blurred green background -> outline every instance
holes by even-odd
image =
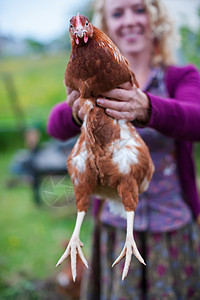
[[[50,110],[57,103],[65,100],[66,94],[63,81],[65,69],[69,58],[70,50],[68,36],[64,35],[47,44],[32,38],[26,38],[22,41],[26,46],[24,51],[17,55],[12,51],[8,51],[2,46],[3,38],[1,39],[0,56],[0,173],[1,180],[0,185],[0,226],[1,230],[0,239],[1,254],[0,259],[0,299],[60,299],[56,292],[54,296],[44,293],[45,284],[49,290],[49,282],[55,284],[57,275],[61,270],[55,269],[55,265],[64,248],[64,244],[71,236],[75,222],[76,207],[74,201],[65,207],[57,207],[53,205],[49,205],[43,201],[40,205],[35,204],[32,188],[32,183],[30,177],[15,175],[10,171],[9,165],[17,151],[27,147],[25,143],[25,133],[27,129],[33,127],[41,132],[40,145],[50,140],[46,132],[46,126]],[[181,44],[178,53],[180,63],[194,63],[200,70],[200,15],[198,11],[199,23],[195,29],[183,24],[180,28]],[[83,225],[80,237],[85,244],[85,253],[89,257],[93,222],[89,212]],[[198,143],[195,147],[195,158],[197,165],[198,182],[200,182],[200,147]],[[85,9],[87,15],[91,16],[91,11]],[[40,282],[44,283],[41,288]]]
[[[39,192],[42,204],[38,205],[34,199],[31,178],[11,173],[9,166],[14,155],[19,149],[26,148],[25,139],[25,133],[27,129],[33,127],[39,129],[41,136],[40,143],[41,145],[50,139],[46,132],[46,126],[49,113],[53,105],[66,99],[66,94],[63,82],[64,72],[69,56],[69,50],[59,51],[53,55],[45,52],[20,57],[1,57],[0,88],[1,107],[0,112],[0,178],[0,226],[1,230],[0,239],[1,254],[0,259],[0,299],[48,299],[47,293],[43,296],[44,288],[40,289],[35,281],[42,280],[47,288],[50,280],[53,285],[56,281],[56,276],[65,266],[56,269],[55,265],[64,250],[64,244],[71,236],[75,224],[76,208],[74,200],[69,206],[57,207],[49,205],[43,201],[41,190]],[[89,213],[82,227],[81,238],[85,243],[84,252],[89,256],[90,240],[92,229],[92,221]]]

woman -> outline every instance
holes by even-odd
[[[100,252],[100,266],[97,257],[93,256],[89,284],[84,295],[86,299],[149,299],[200,299],[200,261],[199,256],[200,245],[195,219],[199,219],[200,211],[200,204],[197,192],[192,151],[192,142],[200,140],[200,77],[194,66],[176,67],[172,47],[174,42],[172,25],[165,8],[160,0],[98,0],[95,15],[96,25],[111,37],[122,53],[129,61],[131,68],[135,74],[141,88],[137,90],[128,84],[103,94],[104,98],[97,99],[97,104],[105,108],[106,113],[115,118],[128,120],[138,127],[138,131],[149,147],[156,170],[147,192],[141,195],[136,212],[134,228],[136,233],[136,241],[140,251],[148,267],[144,267],[133,257],[130,271],[125,281],[121,282],[121,271],[123,267],[123,261],[111,270],[111,264],[121,251],[125,236],[126,220],[117,208],[106,202],[98,213],[101,223],[99,248],[94,248],[95,255]],[[61,139],[66,139],[78,133],[80,129],[78,125],[84,117],[82,111],[79,107],[79,93],[68,89],[67,105],[63,103],[56,106],[51,113],[48,130],[51,135]],[[97,267],[101,266],[96,273]],[[106,96],[112,100],[105,99]]]

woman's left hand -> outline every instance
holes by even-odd
[[[105,112],[110,116],[116,119],[124,119],[128,121],[132,121],[136,120],[142,123],[146,123],[149,119],[150,107],[150,102],[147,95],[134,85],[133,87],[130,82],[126,82],[117,88],[102,94],[103,97],[109,98],[110,99],[101,98],[97,99],[97,104],[102,107],[106,109]]]

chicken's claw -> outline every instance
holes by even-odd
[[[129,268],[131,261],[131,257],[133,253],[139,261],[143,264],[146,265],[144,261],[137,248],[133,235],[133,231],[134,213],[135,215],[134,211],[127,211],[127,230],[126,241],[124,247],[122,251],[118,257],[113,264],[112,267],[121,261],[121,259],[125,256],[126,256],[125,261],[125,263],[122,276],[122,281],[124,280],[128,273]]]
[[[77,252],[85,266],[88,268],[88,264],[86,259],[81,249],[82,246],[83,248],[83,244],[80,240],[79,237],[73,237],[73,235],[65,251],[61,257],[56,265],[56,267],[62,263],[69,255],[70,253],[71,257],[71,267],[73,279],[74,282],[75,280],[77,275],[76,270],[76,258]]]
[[[139,261],[143,264],[146,265],[143,259],[138,250],[134,239],[133,236],[127,236],[125,244],[123,249],[120,254],[114,262],[112,266],[113,267],[120,262],[123,257],[125,256],[125,263],[122,275],[122,281],[124,280],[128,273],[129,267],[130,267],[131,259],[132,254],[134,254]]]
[[[85,212],[83,211],[77,213],[76,225],[75,226],[74,231],[67,247],[64,253],[61,257],[56,265],[56,267],[62,263],[69,255],[70,253],[71,257],[71,267],[73,279],[73,281],[75,281],[77,273],[76,272],[76,257],[77,253],[78,253],[82,261],[87,268],[88,268],[88,264],[81,249],[82,246],[83,248],[83,244],[80,240],[79,236],[81,227],[85,214]]]

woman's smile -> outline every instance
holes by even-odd
[[[144,30],[141,29],[143,28],[134,28],[130,29],[128,28],[124,28],[119,32],[119,36],[123,39],[127,41],[129,43],[134,42],[138,39],[144,34]]]

